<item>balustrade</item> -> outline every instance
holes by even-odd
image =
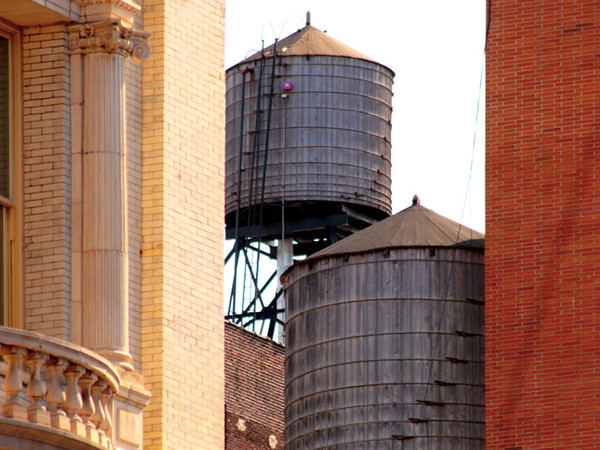
[[[0,397],[2,418],[39,425],[73,434],[80,438],[90,441],[92,448],[104,448],[113,449],[112,426],[113,399],[119,387],[119,377],[109,361],[84,348],[35,333],[0,327],[0,353],[6,365],[2,387],[5,395]]]

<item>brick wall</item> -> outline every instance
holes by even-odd
[[[487,52],[486,255],[486,448],[567,449],[597,448],[600,431],[600,302],[600,170],[598,106],[600,102],[600,43],[599,8],[596,1],[583,0],[543,1],[496,0],[492,2],[491,27]]]
[[[63,25],[24,28],[22,33],[23,89],[23,194],[24,208],[24,315],[24,324],[26,329],[67,340],[71,338],[70,323],[71,319],[70,298],[71,289],[70,274],[70,117],[68,35]]]
[[[145,411],[145,448],[222,448],[224,444],[224,334],[222,297],[223,233],[224,74],[223,65],[224,43],[224,0],[144,0],[143,28],[153,33],[150,42],[152,54],[143,67],[142,250],[142,371],[153,398]]]
[[[285,348],[267,338],[257,335],[231,323],[225,322],[225,396],[226,418],[226,448],[255,450],[274,449],[282,449],[284,441],[284,426]]]

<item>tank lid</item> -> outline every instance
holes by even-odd
[[[484,249],[484,235],[478,232],[442,216],[420,205],[420,199],[415,195],[411,206],[396,214],[350,236],[314,254],[307,260],[342,254],[372,252],[370,251],[392,248],[428,247],[446,247]]]
[[[303,28],[285,38],[277,42],[277,56],[340,56],[353,58],[376,62],[374,60],[331,37],[322,31],[310,25],[310,19],[307,17],[307,25]],[[260,59],[262,52],[257,52],[243,61],[245,63]],[[267,58],[272,57],[274,44],[264,49],[264,53]]]

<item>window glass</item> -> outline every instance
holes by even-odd
[[[0,208],[0,249],[2,252],[0,256],[0,325],[5,325],[5,310],[6,300],[8,293],[8,277],[5,271],[5,261],[7,256],[6,254],[7,242],[5,242],[5,224],[6,208]]]
[[[9,133],[10,127],[11,96],[9,90],[10,86],[9,81],[10,70],[9,65],[9,45],[10,41],[6,37],[0,36],[0,196],[10,200],[10,145],[11,145]],[[7,233],[8,229],[7,225],[8,207],[4,205],[0,205],[0,325],[5,325],[6,316],[5,311],[7,301],[9,293],[9,273],[8,275],[9,259]]]
[[[9,183],[9,43],[8,39],[0,36],[0,195],[10,198]]]

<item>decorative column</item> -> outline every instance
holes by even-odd
[[[128,267],[127,244],[127,200],[125,118],[124,59],[129,56],[138,62],[149,56],[148,33],[138,31],[126,26],[122,20],[113,19],[69,27],[71,53],[75,61],[82,57],[82,142],[81,146],[82,164],[81,309],[83,323],[81,337],[82,345],[102,355],[114,363],[131,370],[128,337]]]

